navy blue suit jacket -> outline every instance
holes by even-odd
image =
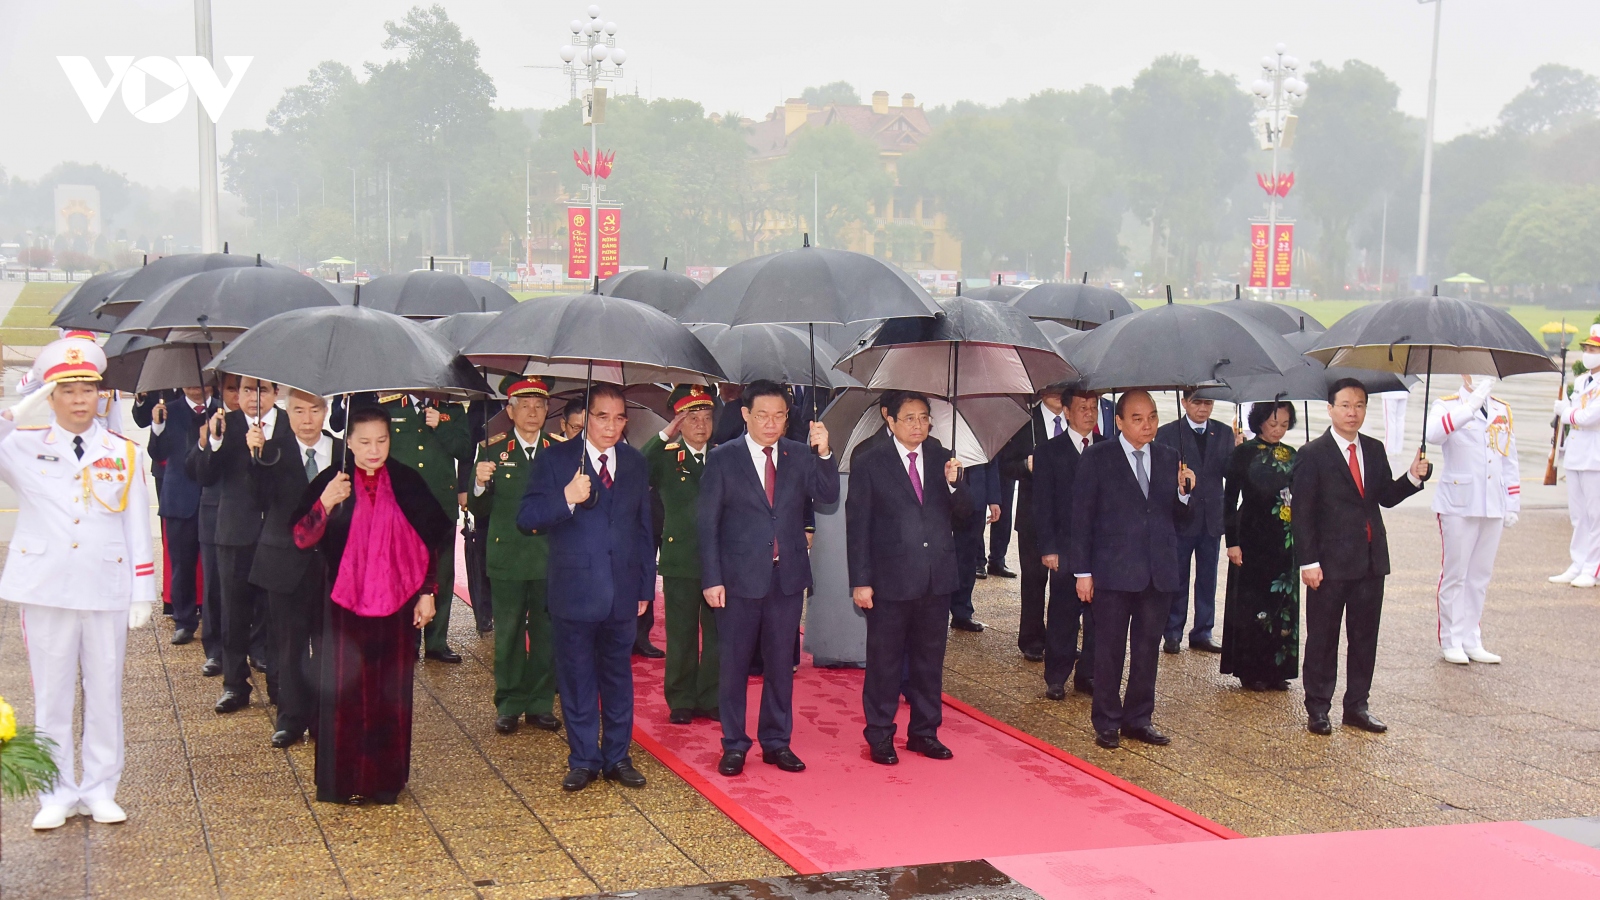
[[[613,448],[616,462],[612,488],[605,488],[591,470],[591,489],[599,494],[599,502],[593,509],[569,508],[563,491],[578,470],[587,441],[581,436],[551,446],[537,455],[517,516],[517,527],[526,532],[537,530],[548,536],[547,607],[552,616],[585,622],[637,617],[637,603],[655,599],[656,569],[647,465],[643,455],[622,441]]]
[[[773,504],[769,505],[746,440],[741,436],[711,450],[701,478],[697,509],[701,559],[701,583],[706,587],[724,586],[731,597],[761,598],[770,593],[773,575],[772,546],[776,537],[780,554],[779,587],[784,594],[798,594],[813,584],[805,539],[807,503],[831,504],[839,500],[837,454],[821,460],[807,444],[780,437],[776,447],[776,481]]]
[[[1182,460],[1196,473],[1196,484],[1189,504],[1192,512],[1186,524],[1180,527],[1180,532],[1187,535],[1221,536],[1224,532],[1224,480],[1234,447],[1234,435],[1232,427],[1210,418],[1205,424],[1206,433],[1203,443],[1185,416],[1158,428],[1155,441],[1178,451]]]
[[[1151,476],[1148,499],[1142,493],[1120,440],[1110,440],[1091,445],[1079,458],[1074,479],[1070,552],[1070,573],[1093,575],[1096,590],[1137,592],[1153,586],[1157,591],[1176,592],[1184,589],[1177,545],[1177,526],[1189,513],[1187,505],[1179,500],[1177,475],[1179,462],[1176,450],[1153,442],[1147,446]]]
[[[920,446],[924,501],[919,503],[906,468],[902,465],[897,446],[892,439],[877,443],[853,457],[846,506],[848,571],[851,587],[873,587],[874,601],[904,601],[951,594],[961,585],[953,530],[973,513],[973,501],[966,482],[960,479],[951,491],[944,478],[944,468],[952,453],[930,440]]]
[[[181,392],[177,393],[167,404],[166,424],[160,434],[151,434],[148,450],[152,460],[159,462],[177,461],[175,465],[166,465],[159,492],[159,513],[161,517],[183,519],[198,515],[202,487],[186,470],[184,463],[191,448],[195,447],[204,418],[197,416]],[[208,403],[205,409],[207,417],[217,406]]]
[[[1081,455],[1069,431],[1038,446],[1034,454],[1031,506],[1034,519],[1035,546],[1041,556],[1060,555],[1063,569],[1068,565],[1073,495],[1076,474]],[[1091,446],[1105,441],[1104,435],[1091,435]]]

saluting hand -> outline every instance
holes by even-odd
[[[564,496],[567,502],[574,506],[581,504],[587,501],[591,493],[591,479],[585,472],[579,469],[564,490]]]
[[[477,464],[475,472],[475,477],[476,483],[480,486],[486,486],[495,473],[497,468],[497,464],[491,461],[482,461]]]
[[[441,420],[441,416],[437,408],[430,406],[425,410],[424,417],[426,425],[431,429],[437,428]]]
[[[335,506],[350,496],[351,492],[350,477],[342,471],[337,473],[334,477],[325,487],[320,498],[320,502],[326,512],[331,512]]]
[[[676,438],[680,431],[682,423],[687,414],[687,410],[677,413],[674,417],[663,430],[663,433],[669,441]]]

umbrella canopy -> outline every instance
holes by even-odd
[[[380,276],[365,284],[360,294],[360,304],[366,307],[416,319],[433,319],[464,312],[499,312],[517,306],[517,301],[508,291],[483,278],[431,270],[420,270],[413,272]]]
[[[218,343],[230,340],[256,324],[282,312],[297,309],[340,305],[336,295],[322,282],[287,268],[253,266],[215,270],[184,277],[169,283],[131,311],[117,326],[118,333],[147,335],[176,343]]]
[[[68,291],[50,310],[55,317],[52,323],[52,327],[100,332],[110,332],[117,326],[118,318],[98,309],[105,300],[139,271],[139,266],[95,275]]]
[[[969,298],[991,302],[1011,304],[1030,289],[1016,285],[998,284],[992,284],[964,291],[961,295]]]
[[[686,323],[755,324],[840,324],[905,316],[933,316],[939,308],[918,283],[895,265],[858,252],[809,247],[768,254],[733,265],[712,280],[689,304],[679,318]]]
[[[955,457],[964,466],[981,465],[994,458],[1030,417],[1028,410],[1019,398],[1008,396],[963,397],[952,419],[953,406],[942,398],[930,398],[931,434],[947,445],[953,426],[955,430]],[[853,389],[845,391],[831,403],[821,417],[832,435],[847,435],[840,461],[840,471],[848,472],[851,455],[857,445],[885,426],[877,407],[882,391]]]
[[[333,306],[289,311],[263,321],[238,338],[212,360],[205,370],[225,372],[274,382],[322,396],[375,391],[435,392],[456,396],[491,393],[489,386],[463,357],[417,323],[380,311],[357,307]]]
[[[666,271],[664,261],[662,269],[644,269],[618,273],[604,280],[599,287],[599,293],[645,303],[678,319],[690,302],[704,287],[701,282],[682,274]]]
[[[1300,364],[1299,354],[1279,335],[1253,321],[1236,318],[1204,306],[1168,304],[1119,317],[1077,338],[1069,352],[1070,363],[1082,374],[1078,384],[1085,389],[1118,391],[1131,389],[1174,390],[1212,385],[1248,375],[1281,375],[1284,368]]]
[[[1035,286],[1014,300],[1012,305],[1031,318],[1058,322],[1079,329],[1093,328],[1115,318],[1135,313],[1139,310],[1121,294],[1111,289],[1082,283],[1048,283]]]
[[[220,269],[242,267],[274,267],[272,263],[262,261],[258,255],[254,257],[224,253],[194,253],[169,256],[158,259],[140,268],[106,299],[98,310],[104,314],[124,318],[133,308],[168,284],[186,276]]]
[[[505,311],[461,351],[475,364],[503,371],[585,379],[591,371],[594,379],[619,384],[664,383],[708,383],[727,379],[711,352],[685,327],[660,310],[636,301],[590,293],[583,293],[536,299]]]
[[[809,384],[814,370],[819,387],[829,389],[859,385],[855,378],[832,369],[839,355],[827,342],[817,340],[814,355],[807,332],[791,326],[760,324],[729,327],[718,323],[688,326],[711,352],[729,380],[743,385],[762,378],[783,384]]]
[[[149,336],[125,333],[112,335],[104,346],[107,358],[107,367],[103,377],[103,386],[133,393],[203,386],[213,380],[203,369],[222,348],[222,343],[171,343]]]
[[[1250,299],[1236,299],[1209,305],[1211,309],[1238,317],[1248,318],[1267,326],[1276,332],[1282,334],[1300,331],[1303,322],[1306,331],[1319,332],[1326,330],[1325,326],[1309,314],[1286,304]]]
[[[459,351],[486,328],[500,314],[496,312],[465,312],[427,321],[422,323],[423,327],[440,338],[443,342]]]
[[[1281,375],[1255,375],[1228,379],[1224,385],[1199,389],[1194,395],[1202,399],[1221,400],[1237,403],[1275,401],[1298,401],[1325,400],[1329,386],[1343,378],[1354,378],[1362,383],[1369,393],[1405,391],[1418,380],[1415,376],[1404,376],[1372,370],[1340,367],[1326,368],[1314,360],[1305,357],[1304,365],[1289,368]]]
[[[1307,350],[1307,354],[1328,365],[1388,371],[1409,374],[1446,373],[1502,376],[1558,370],[1539,341],[1505,311],[1478,301],[1436,296],[1423,296],[1369,304],[1337,321]]]

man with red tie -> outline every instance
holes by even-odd
[[[1337,653],[1342,620],[1347,633],[1347,686],[1343,701],[1343,724],[1374,733],[1386,732],[1387,726],[1368,711],[1368,700],[1373,676],[1385,577],[1391,571],[1381,507],[1392,507],[1421,489],[1432,468],[1419,451],[1409,471],[1393,479],[1383,443],[1360,433],[1367,409],[1367,393],[1361,382],[1346,377],[1330,387],[1328,407],[1332,428],[1302,448],[1294,470],[1292,533],[1303,582],[1307,585],[1304,678],[1308,730],[1319,735],[1332,734],[1329,712],[1337,675]]]

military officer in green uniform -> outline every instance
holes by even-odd
[[[513,426],[509,433],[492,434],[479,446],[468,508],[480,521],[488,519],[487,568],[491,586],[495,647],[495,729],[503,735],[516,732],[523,716],[529,724],[548,731],[559,731],[561,723],[553,714],[554,678],[550,620],[546,605],[548,547],[545,535],[523,533],[516,527],[517,514],[535,457],[552,443],[541,431],[547,418],[549,393],[546,384],[538,377],[514,375],[505,378],[500,388],[508,398],[507,414]]]
[[[458,521],[457,461],[469,458],[473,451],[470,427],[464,406],[458,403],[440,403],[404,393],[378,395],[377,400],[389,415],[391,424],[391,456],[421,474],[451,522]],[[454,583],[455,556],[452,550],[441,555],[437,566],[438,591],[436,616],[424,629],[425,658],[448,663],[461,663],[461,657],[446,643]]]
[[[666,647],[665,693],[672,724],[689,724],[696,715],[720,722],[718,703],[718,639],[713,611],[702,595],[696,507],[713,425],[713,397],[702,385],[678,385],[669,396],[675,419],[641,449],[649,466],[651,487],[659,493],[665,513],[658,568],[664,584]]]

